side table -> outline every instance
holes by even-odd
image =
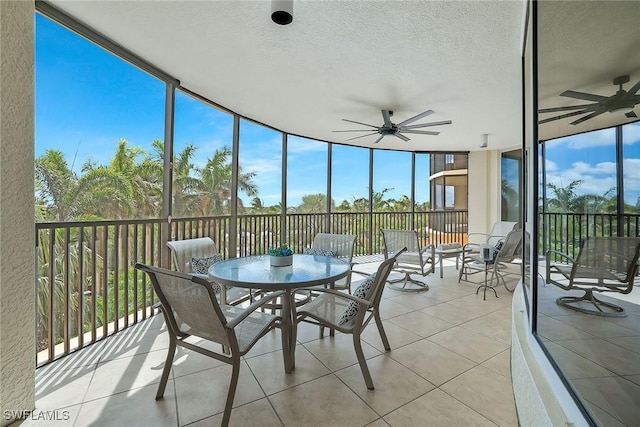
[[[459,268],[459,263],[460,257],[462,253],[462,245],[459,243],[450,243],[446,244],[443,244],[435,248],[434,254],[438,257],[438,262],[440,270],[440,278],[443,278],[443,259],[448,258],[456,258],[456,270],[460,269]]]
[[[483,300],[486,300],[486,290],[491,289],[494,293],[497,299],[498,296],[494,286],[491,285],[493,278],[493,272],[492,275],[492,281],[488,283],[488,271],[489,267],[494,265],[495,260],[491,259],[484,259],[482,262],[484,263],[484,267],[485,275],[484,282],[479,285],[476,291],[476,296],[481,288],[483,288]]]

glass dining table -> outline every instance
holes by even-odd
[[[270,266],[270,255],[265,255],[234,258],[217,263],[211,266],[208,271],[209,278],[220,285],[257,289],[263,292],[283,291],[281,315],[283,320],[281,329],[283,346],[283,355],[285,372],[289,373],[295,368],[296,326],[296,307],[293,298],[293,291],[299,288],[330,284],[347,276],[350,266],[346,261],[337,258],[315,255],[294,254],[292,266]]]

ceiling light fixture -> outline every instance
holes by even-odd
[[[481,134],[481,139],[480,148],[487,148],[488,146],[488,134]]]
[[[281,25],[286,25],[290,24],[293,20],[293,0],[272,0],[272,9],[271,18],[274,23]]]

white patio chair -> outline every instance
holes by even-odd
[[[498,221],[493,224],[491,231],[489,233],[477,232],[471,232],[467,234],[467,242],[463,247],[463,259],[466,253],[475,252],[479,252],[482,246],[494,246],[501,240],[505,238],[508,233],[516,228],[518,222],[506,221]]]
[[[397,258],[393,270],[404,274],[404,278],[388,280],[391,288],[402,291],[415,292],[425,291],[429,289],[427,284],[418,280],[411,278],[411,274],[419,274],[424,277],[431,273],[435,273],[435,250],[434,246],[430,244],[421,248],[417,231],[411,230],[399,230],[381,229],[383,237],[383,253],[386,259],[403,248],[407,248],[405,252],[400,254]],[[403,283],[402,287],[395,285],[397,283]],[[410,282],[415,286],[408,286]]]
[[[321,330],[325,327],[337,330],[345,334],[352,334],[355,351],[367,388],[373,391],[374,385],[361,347],[361,333],[371,320],[374,318],[386,352],[391,350],[382,322],[379,311],[380,302],[385,283],[399,254],[407,249],[403,248],[390,256],[380,264],[376,273],[370,276],[354,291],[352,295],[332,289],[313,288],[314,292],[319,292],[320,295],[298,309],[296,318],[296,322],[305,321],[320,325]],[[312,288],[295,290],[295,292],[303,292]]]
[[[601,293],[613,292],[624,294],[628,294],[632,292],[636,276],[638,272],[638,262],[640,254],[640,237],[590,237],[583,242],[575,260],[568,255],[552,250],[548,251],[546,255],[546,282],[551,283],[567,291],[578,290],[584,293],[579,296],[565,296],[557,298],[556,303],[566,308],[588,314],[611,317],[622,317],[626,316],[624,308],[611,302],[607,302],[595,297],[594,292]],[[552,257],[559,258],[562,262],[556,262]]]
[[[198,274],[206,280],[208,276],[206,271],[211,264],[223,259],[221,254],[218,251],[215,242],[209,237],[170,241],[166,243],[170,250],[173,264],[176,271],[192,274]],[[251,290],[231,287],[221,287],[215,283],[214,287],[220,294],[221,301],[228,304],[237,305],[252,299]],[[193,259],[198,263],[194,272]]]
[[[245,309],[218,303],[212,284],[202,277],[144,265],[136,264],[135,268],[147,273],[161,303],[161,307],[167,326],[170,341],[167,356],[155,399],[161,399],[164,393],[177,346],[183,347],[198,353],[232,365],[232,373],[221,425],[227,426],[229,422],[240,370],[241,356],[245,355],[258,340],[282,321],[281,317],[255,311],[264,304],[280,296],[281,292],[273,293],[255,302]],[[185,341],[190,337],[194,337],[220,344],[229,350],[229,354],[223,354],[212,351],[194,343]],[[211,377],[212,382],[218,380]]]
[[[305,253],[310,254],[328,255],[345,260],[351,267],[356,235],[343,234],[319,233],[315,235],[311,248],[306,250]],[[350,284],[351,286],[351,270],[347,277],[333,284],[334,289],[346,290],[351,293]]]
[[[468,275],[483,272],[491,272],[491,276],[488,280],[487,287],[494,289],[502,281],[504,286],[509,292],[513,292],[518,282],[514,281],[507,282],[504,277],[508,274],[520,275],[523,257],[523,233],[521,229],[517,229],[509,232],[501,243],[499,248],[493,246],[493,256],[491,262],[487,265],[482,253],[478,252],[467,252],[463,259],[462,268],[460,269],[458,283],[464,275],[464,281],[468,281]],[[496,282],[494,286],[493,282],[494,278]]]

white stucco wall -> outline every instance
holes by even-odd
[[[6,411],[33,410],[35,403],[35,353],[34,332],[35,310],[34,281],[34,76],[34,3],[30,1],[12,1],[0,0],[0,7],[0,427],[12,422]]]

